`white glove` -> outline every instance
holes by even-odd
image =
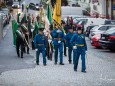
[[[50,39],[47,41],[50,43],[53,41]]]
[[[58,43],[61,43],[61,41],[58,41]]]
[[[38,51],[38,49],[35,49],[35,51]]]
[[[73,49],[77,49],[77,46],[73,46]]]
[[[57,33],[60,33],[61,31],[62,30],[57,30]]]

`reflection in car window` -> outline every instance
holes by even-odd
[[[95,27],[91,29],[94,30],[98,28],[100,26],[95,26]]]
[[[115,28],[112,28],[108,30],[107,29],[106,33],[115,33]]]
[[[107,30],[107,26],[103,26],[98,29],[98,30],[105,31],[103,30]]]

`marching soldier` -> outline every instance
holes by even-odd
[[[70,41],[74,34],[73,29],[72,27],[69,27],[68,31],[69,31],[65,37],[66,39],[66,44],[68,48],[68,60],[71,65],[72,59],[72,55],[71,57],[72,51],[73,49],[71,43],[70,45]]]
[[[62,21],[61,26],[62,24],[62,29],[64,33],[65,36],[67,31],[65,29],[65,23],[62,19],[61,23]],[[65,38],[63,42],[64,44],[64,56],[67,56],[66,51],[66,41]]]
[[[26,48],[27,50],[27,54],[29,54],[29,45],[28,47],[29,43],[29,31],[27,27],[27,20],[20,26],[22,27],[22,31],[25,36],[26,44],[24,47],[23,52],[26,53]]]
[[[20,57],[20,53],[19,50],[21,46],[21,58],[23,58],[23,54],[24,42],[23,36],[24,36],[22,33],[22,31],[21,26],[18,26],[18,30],[16,32],[16,49],[18,57]]]
[[[22,13],[24,10],[24,4],[22,4]]]
[[[43,59],[43,65],[46,66],[46,57],[45,44],[46,46],[45,40],[45,36],[43,32],[44,28],[39,28],[38,34],[35,36],[34,41],[34,45],[37,50],[36,64],[39,65],[39,57],[40,53],[42,53]]]
[[[26,6],[27,14],[29,10],[29,5]]]
[[[72,38],[70,42],[72,44],[74,41],[75,43],[74,49],[76,49],[74,53],[75,53],[74,56],[75,54],[74,59],[74,71],[77,71],[78,63],[80,55],[81,55],[82,64],[82,68],[81,72],[86,73],[86,69],[85,60],[85,53],[87,49],[87,44],[86,43],[85,36],[86,35],[82,34],[82,29],[80,26],[77,30],[77,34],[75,34]]]
[[[55,64],[57,64],[58,60],[58,49],[60,53],[60,65],[64,65],[63,60],[63,45],[64,37],[64,33],[59,26],[58,28],[56,28],[52,31],[53,41],[55,52],[55,59],[54,57],[55,61]]]

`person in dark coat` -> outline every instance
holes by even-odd
[[[23,38],[24,34],[23,36],[21,26],[18,26],[18,31],[22,34],[18,35],[20,34],[16,32],[16,46],[17,56],[20,57],[20,53],[19,50],[21,46],[21,58],[23,58],[23,54],[24,44],[24,39]],[[21,36],[20,37],[20,35],[21,35]]]

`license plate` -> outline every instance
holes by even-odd
[[[105,37],[100,38],[103,39],[105,39]]]

